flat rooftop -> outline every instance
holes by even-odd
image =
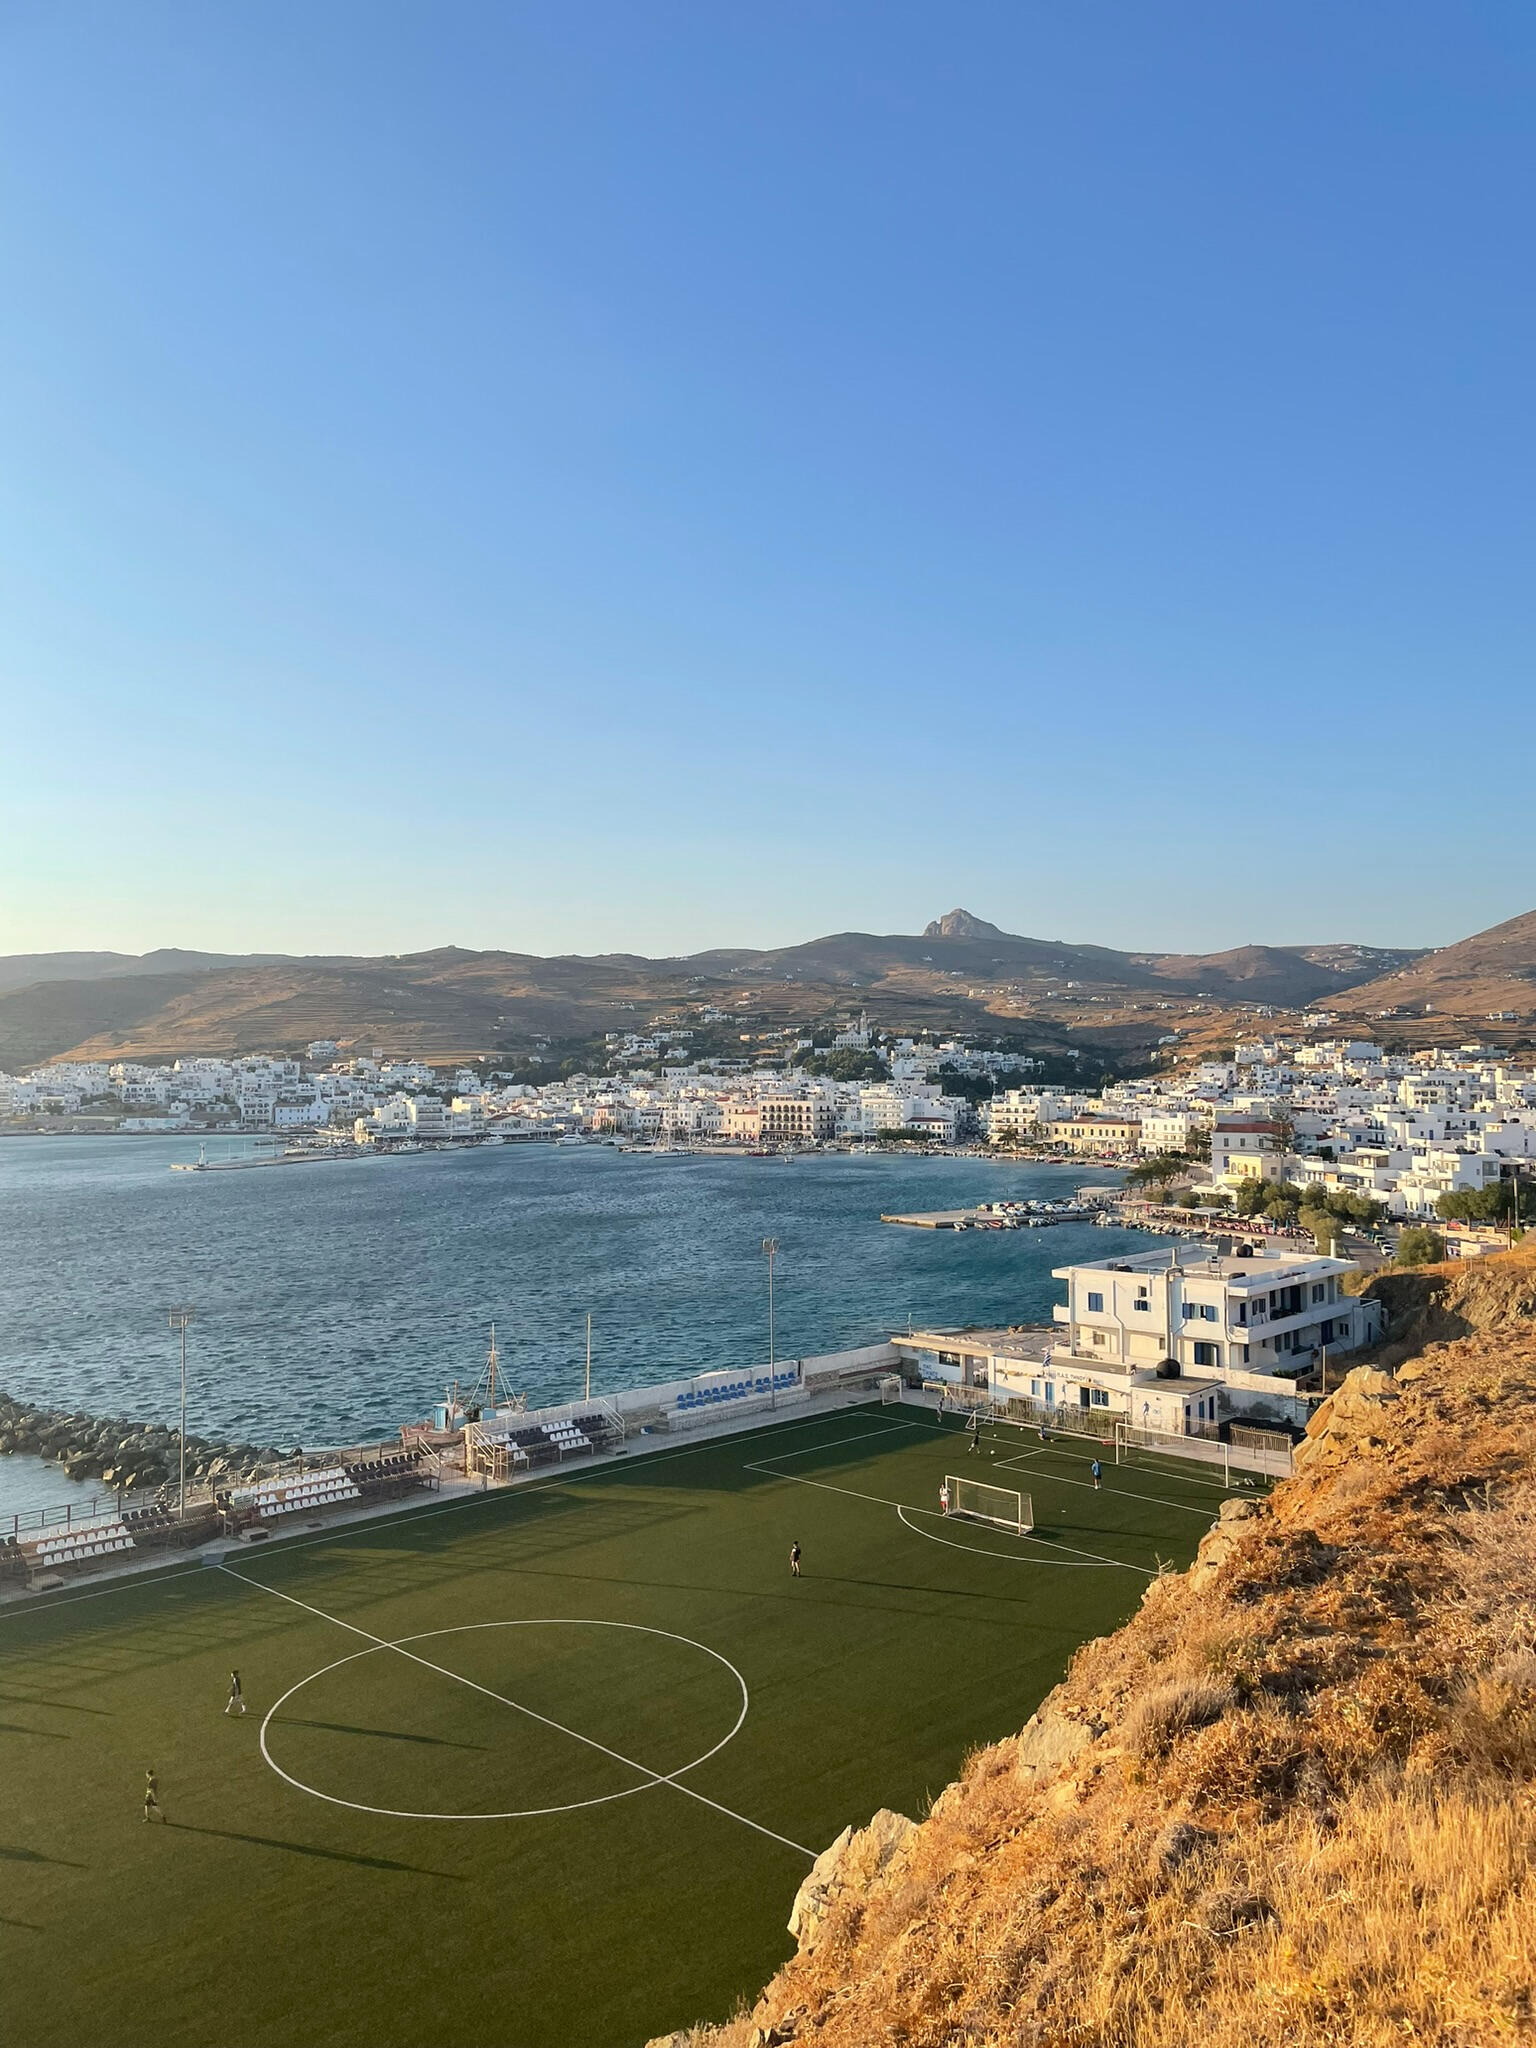
[[[1356,1271],[1354,1262],[1315,1253],[1258,1250],[1242,1256],[1221,1252],[1215,1243],[1195,1241],[1135,1254],[1081,1263],[1052,1271],[1055,1278],[1067,1280],[1074,1271],[1127,1271],[1137,1273],[1161,1273],[1176,1270],[1193,1276],[1238,1283],[1247,1281],[1266,1289],[1304,1275],[1314,1278]]]
[[[982,1356],[1007,1356],[1034,1362],[1043,1361],[1047,1348],[1061,1339],[1055,1324],[1047,1326],[1017,1326],[944,1330],[926,1330],[893,1334],[891,1341],[894,1345],[928,1351],[944,1350]]]

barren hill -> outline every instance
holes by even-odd
[[[1536,911],[1531,911],[1417,959],[1351,991],[1350,1009],[1372,1010],[1391,1007],[1422,1010],[1427,1003],[1435,1012],[1471,1020],[1508,1010],[1524,1021],[1536,1013]]]
[[[737,1010],[778,1023],[812,1022],[856,1001],[883,1024],[903,1029],[988,1029],[1029,1017],[1119,1044],[1150,1043],[1167,1027],[1149,1012],[1199,1003],[1297,1005],[1335,996],[1401,956],[1357,946],[1297,948],[1254,946],[1203,956],[1125,953],[1111,948],[1010,935],[962,908],[931,922],[923,936],[845,932],[779,949],[718,949],[673,960],[627,955],[543,957],[448,947],[406,957],[350,958],[209,955],[169,950],[146,956],[29,955],[0,960],[0,1067],[62,1056],[151,1058],[297,1047],[319,1037],[446,1057],[494,1052],[543,1036],[577,1040],[636,1023],[635,1011],[681,1016],[690,1004]],[[1113,1012],[1148,1011],[1139,1025]]]
[[[1394,1303],[1402,1327],[1461,1331],[1384,1371],[1360,1366],[1316,1417],[1296,1475],[1268,1500],[1229,1499],[1189,1573],[1155,1580],[1130,1624],[1078,1652],[1065,1679],[1016,1737],[979,1752],[918,1825],[886,1813],[832,1845],[795,1904],[800,1949],[742,2021],[666,2037],[680,2048],[1191,2048],[1383,2048],[1408,2041],[1466,2048],[1531,2038],[1536,2029],[1536,1344],[1530,1319],[1536,1258],[1519,1253],[1414,1280],[1417,1296]]]

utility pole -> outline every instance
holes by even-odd
[[[590,1310],[586,1318],[586,1359],[584,1400],[590,1403],[591,1393],[592,1333],[592,1318]]]
[[[195,1309],[190,1305],[183,1304],[172,1307],[168,1313],[168,1326],[180,1332],[180,1415],[179,1438],[179,1495],[178,1518],[184,1521],[186,1501],[186,1334],[188,1326],[195,1316]]]
[[[774,1324],[774,1262],[779,1249],[779,1239],[771,1236],[762,1239],[762,1249],[767,1258],[768,1270],[769,1365],[770,1369],[770,1408],[776,1409],[775,1339]]]

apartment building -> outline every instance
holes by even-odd
[[[1214,1181],[1229,1185],[1247,1179],[1261,1178],[1278,1182],[1285,1177],[1286,1151],[1284,1126],[1271,1118],[1217,1118],[1212,1134],[1211,1169]]]
[[[758,1103],[761,1140],[768,1143],[799,1142],[810,1143],[834,1134],[837,1119],[834,1105],[823,1096],[767,1095]]]
[[[1141,1148],[1141,1123],[1139,1118],[1123,1115],[1094,1115],[1082,1114],[1054,1120],[1045,1125],[1044,1132],[1050,1142],[1061,1145],[1077,1156],[1118,1156]]]
[[[1320,1353],[1349,1351],[1380,1336],[1377,1306],[1347,1297],[1340,1283],[1354,1268],[1348,1261],[1281,1253],[1229,1257],[1207,1243],[1057,1269],[1068,1299],[1055,1309],[1055,1330],[920,1331],[892,1337],[899,1354],[922,1379],[991,1388],[995,1394],[1025,1401],[1042,1415],[1068,1408],[1102,1419],[1106,1431],[1118,1420],[1159,1431],[1212,1436],[1233,1419],[1300,1424],[1309,1412],[1294,1383]]]
[[[1368,1340],[1366,1306],[1343,1292],[1340,1282],[1355,1269],[1351,1261],[1285,1252],[1224,1255],[1210,1245],[1194,1243],[1058,1269],[1053,1276],[1067,1284],[1067,1301],[1054,1312],[1073,1357],[1137,1368],[1172,1360],[1183,1370],[1203,1372],[1298,1370],[1320,1350],[1349,1350]]]
[[[1192,1148],[1207,1127],[1194,1112],[1184,1109],[1159,1109],[1148,1106],[1140,1111],[1140,1148],[1149,1154],[1181,1153]]]

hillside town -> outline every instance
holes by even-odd
[[[862,1018],[821,1043],[789,1033],[736,1059],[694,1053],[688,1028],[609,1034],[602,1071],[529,1079],[538,1056],[518,1075],[466,1066],[447,1072],[419,1060],[345,1054],[334,1040],[314,1041],[301,1056],[198,1057],[163,1064],[66,1060],[0,1079],[0,1117],[8,1130],[240,1133],[320,1148],[388,1149],[492,1140],[607,1140],[631,1146],[771,1151],[877,1143],[1029,1153],[1128,1167],[1168,1161],[1165,1176],[1229,1198],[1271,1187],[1356,1201],[1399,1221],[1496,1213],[1499,1188],[1536,1172],[1536,1074],[1476,1045],[1398,1055],[1367,1041],[1255,1039],[1179,1072],[1117,1081],[1093,1092],[1028,1080],[1034,1062],[997,1049],[878,1033]]]

